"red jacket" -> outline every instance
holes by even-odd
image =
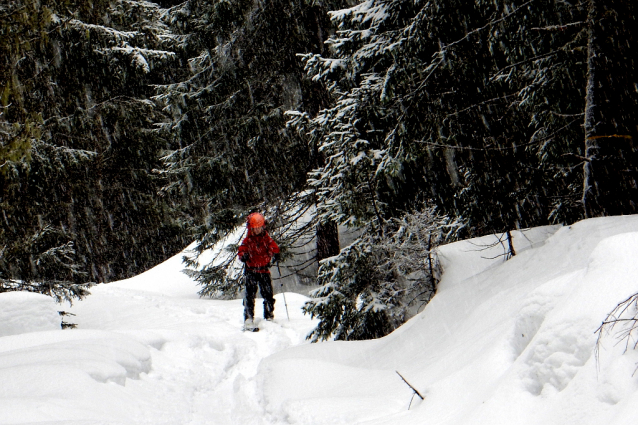
[[[279,248],[275,241],[271,238],[265,230],[259,235],[254,235],[252,229],[248,229],[248,233],[239,246],[238,253],[239,259],[246,253],[248,253],[249,257],[245,264],[249,270],[261,273],[269,273],[268,266],[273,255],[279,253]]]

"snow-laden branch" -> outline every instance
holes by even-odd
[[[146,73],[150,72],[151,68],[146,58],[155,58],[163,60],[176,57],[175,53],[170,51],[149,49],[134,47],[127,45],[122,47],[114,47],[103,49],[96,49],[95,52],[110,56],[110,52],[123,54],[131,58],[131,63]]]
[[[67,26],[81,30],[108,37],[117,42],[121,42],[130,40],[141,35],[141,33],[137,31],[121,31],[108,27],[93,24],[89,24],[75,19],[71,19],[66,24]]]

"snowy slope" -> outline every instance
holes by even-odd
[[[331,343],[318,347],[302,347],[280,353],[264,361],[265,392],[270,408],[305,424],[317,412],[313,423],[429,424],[623,424],[638,413],[638,377],[632,377],[638,361],[638,353],[632,351],[623,355],[623,346],[616,346],[614,337],[607,338],[597,366],[594,351],[596,336],[594,332],[617,303],[638,291],[638,216],[588,220],[559,230],[541,246],[523,252],[505,263],[488,264],[482,273],[476,262],[488,252],[479,250],[490,242],[489,238],[454,244],[442,250],[451,274],[445,275],[439,292],[423,312],[390,336],[376,341],[343,344]],[[426,397],[407,410],[413,393],[394,372],[399,372]],[[343,370],[344,380],[336,379],[329,384],[322,380],[313,381],[321,374],[318,370]],[[296,375],[283,374],[290,364],[295,364]],[[340,394],[339,400],[329,398],[335,392]],[[308,410],[309,405],[316,407],[314,413]]]
[[[566,228],[547,227],[514,234],[518,255],[504,263],[501,246],[487,247],[496,240],[493,236],[447,245],[440,250],[446,270],[437,295],[424,311],[388,337],[374,341],[309,344],[303,339],[315,324],[300,312],[304,296],[286,292],[291,321],[286,318],[283,295],[277,294],[276,323],[262,322],[260,333],[241,333],[242,301],[217,301],[197,298],[197,285],[181,273],[180,255],[135,278],[94,288],[91,296],[69,308],[33,294],[0,294],[0,424],[425,424],[568,424],[629,424],[638,414],[638,376],[632,376],[638,363],[638,352],[624,349],[611,334],[606,338],[597,363],[595,354],[596,330],[608,312],[638,289],[638,215],[587,220]],[[78,330],[54,330],[56,310],[72,310]],[[426,397],[421,402],[395,372],[399,372]]]
[[[0,424],[243,424],[257,423],[267,416],[257,392],[255,375],[261,358],[304,341],[305,336],[314,326],[312,321],[302,315],[301,307],[307,298],[297,294],[285,294],[290,311],[290,322],[286,318],[282,293],[275,296],[277,323],[261,323],[261,333],[241,333],[243,310],[241,300],[227,301],[204,300],[197,296],[198,286],[182,273],[181,254],[135,278],[92,288],[92,295],[72,307],[55,305],[48,297],[37,296],[43,316],[48,319],[58,309],[71,310],[76,316],[68,320],[79,324],[75,330],[58,330],[53,330],[48,320],[36,330],[37,316],[32,309],[23,314],[23,334],[0,337],[0,420]],[[29,298],[34,294],[0,294],[0,305],[7,298]],[[0,314],[0,336],[5,326],[4,309]],[[10,326],[15,335],[16,325]]]

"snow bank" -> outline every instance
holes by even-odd
[[[460,242],[441,250],[447,267],[440,290],[424,312],[387,337],[376,341],[323,344],[296,348],[274,355],[262,363],[266,400],[271,411],[292,419],[290,423],[306,423],[301,406],[322,406],[312,423],[421,424],[601,424],[623,423],[638,412],[638,378],[632,376],[638,362],[638,352],[616,346],[613,336],[605,340],[598,365],[595,358],[596,329],[617,304],[638,290],[638,216],[588,220],[569,227],[537,229],[527,234],[529,244],[507,263],[493,258],[500,248],[485,249],[491,237]],[[408,407],[414,392],[398,378],[397,370],[425,396],[425,400]],[[363,395],[373,388],[378,397],[361,413]],[[331,373],[321,380],[321,371],[347,370],[342,379]],[[359,401],[345,404],[332,398],[329,394],[339,394],[342,398]],[[285,373],[292,363],[295,373]]]
[[[108,384],[123,387],[128,379],[139,379],[140,375],[150,370],[150,353],[148,347],[126,336],[102,331],[75,330],[52,332],[36,332],[5,337],[0,340],[0,413],[0,424],[32,423],[50,421],[55,418],[69,420],[99,420],[106,417],[113,417],[119,420],[127,419],[128,412],[133,411],[139,402],[135,400],[128,400],[125,394]]]
[[[58,312],[58,307],[52,298],[41,294],[26,292],[5,292],[0,294],[0,337],[11,335],[48,330],[61,330],[61,318]]]

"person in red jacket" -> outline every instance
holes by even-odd
[[[263,215],[259,213],[251,213],[247,219],[247,235],[240,244],[238,251],[238,257],[245,265],[245,278],[246,286],[244,302],[244,317],[246,329],[254,329],[254,316],[255,298],[258,287],[263,300],[264,314],[265,320],[274,320],[274,306],[275,302],[269,268],[272,260],[279,261],[279,246],[268,234],[265,228],[265,220]]]

